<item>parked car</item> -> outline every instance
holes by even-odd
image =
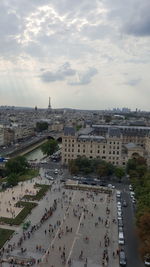
[[[123,200],[122,206],[125,207],[129,206],[128,205],[126,201],[127,200]]]
[[[123,227],[119,226],[118,228],[118,232],[122,232],[123,234]]]
[[[123,223],[122,219],[118,219],[118,225],[119,227],[123,227]]]
[[[120,211],[118,211],[117,214],[118,217],[122,217],[122,212]]]
[[[125,253],[122,249],[119,253],[119,260],[120,266],[126,266],[127,262]]]
[[[124,239],[124,235],[123,232],[119,232],[119,236],[118,241],[119,245],[124,245],[125,241]]]
[[[133,189],[132,185],[129,185],[129,190],[132,191]]]
[[[117,209],[118,212],[121,212],[122,211],[121,206],[118,206]]]
[[[121,192],[119,191],[116,192],[116,197],[119,198],[121,197]]]
[[[54,172],[54,174],[58,174],[58,169],[55,169]]]
[[[145,266],[150,266],[150,255],[148,254],[144,256],[144,262]]]

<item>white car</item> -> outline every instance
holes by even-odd
[[[115,186],[111,184],[108,184],[108,188],[115,189]]]
[[[122,192],[118,191],[117,190],[116,195],[119,199],[121,197],[121,193]]]
[[[133,196],[132,198],[132,203],[135,204],[136,202],[136,200]]]
[[[58,169],[55,169],[54,172],[54,174],[58,174]]]
[[[132,191],[133,189],[132,185],[129,185],[129,190]]]
[[[118,241],[120,245],[124,245],[125,241],[124,239],[124,235],[123,232],[119,232],[119,236]]]
[[[144,260],[145,267],[146,266],[150,266],[150,255],[148,254],[149,255],[145,255]]]
[[[118,206],[117,209],[118,212],[121,212],[122,211],[121,206]]]
[[[133,196],[135,196],[135,194],[132,190],[130,193],[131,198]]]
[[[122,212],[120,211],[118,211],[117,214],[118,217],[121,217],[122,216]]]
[[[51,176],[47,174],[45,175],[48,180],[53,180],[55,179]]]

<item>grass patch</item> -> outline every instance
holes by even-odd
[[[20,201],[16,203],[16,206],[19,207],[24,207],[18,215],[14,218],[12,218],[0,217],[0,222],[3,222],[10,225],[20,225],[24,220],[27,216],[29,214],[30,214],[32,209],[38,205],[37,203],[26,202]]]
[[[36,188],[40,188],[40,190],[38,191],[36,195],[25,195],[23,198],[27,200],[33,201],[38,200],[38,201],[45,196],[47,192],[51,187],[51,185],[39,184],[35,184],[34,188],[35,187]]]
[[[30,180],[31,179],[39,175],[39,170],[35,169],[30,169],[26,170],[26,173],[22,175],[19,176],[19,182],[22,181]]]
[[[5,243],[11,236],[14,232],[13,230],[6,229],[0,228],[0,250],[2,248]]]

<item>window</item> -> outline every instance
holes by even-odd
[[[111,154],[111,151],[109,151],[109,154]]]
[[[100,153],[99,149],[97,152],[98,153]]]
[[[74,149],[72,149],[72,152],[74,152]]]
[[[113,151],[113,154],[115,154],[115,151]]]
[[[105,154],[105,150],[103,150],[103,154]]]
[[[85,153],[85,149],[83,149],[83,153]]]
[[[80,149],[78,149],[78,152],[80,152]]]
[[[80,144],[78,144],[78,147],[80,147]]]
[[[117,149],[119,149],[119,146],[117,146]]]
[[[105,147],[106,146],[103,146],[103,150]]]
[[[116,143],[114,142],[113,142],[114,144]]]
[[[117,151],[117,156],[119,153],[119,151]]]

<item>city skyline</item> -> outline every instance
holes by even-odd
[[[34,107],[44,108],[48,105],[47,100],[50,95],[52,102],[52,108],[65,108],[97,110],[110,109],[117,107],[128,107],[135,111],[136,108],[149,111],[149,98],[150,94],[149,87],[150,80],[149,76],[150,62],[149,44],[150,28],[150,17],[149,12],[150,4],[148,0],[136,0],[123,2],[108,0],[99,1],[95,0],[77,1],[39,0],[9,0],[0,2],[0,36],[1,40],[0,49],[0,72],[1,76],[0,83],[0,105]]]

